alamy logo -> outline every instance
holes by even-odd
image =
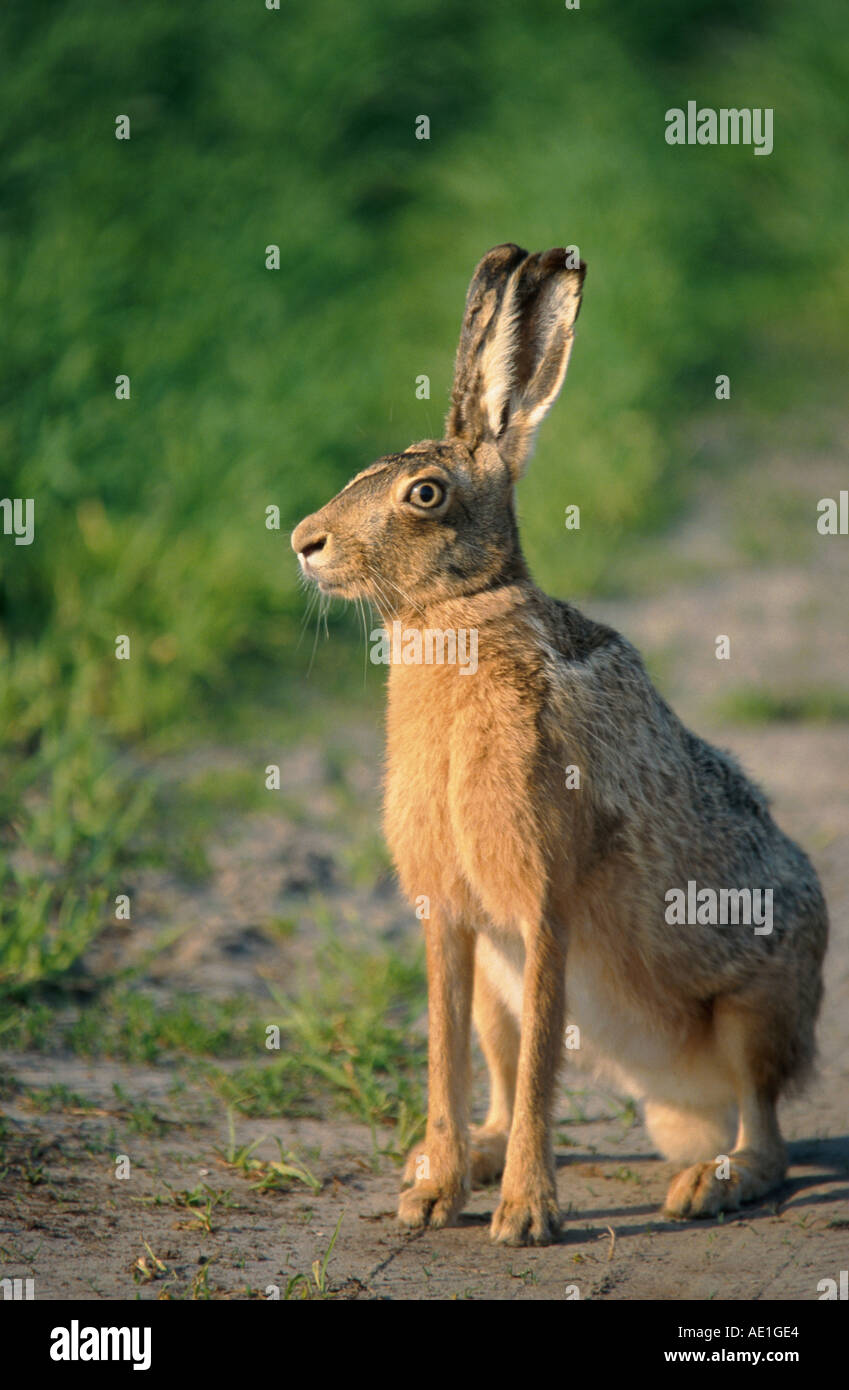
[[[845,1301],[849,1300],[849,1271],[843,1269],[839,1274],[839,1281],[831,1278],[822,1279],[817,1285],[817,1290],[820,1295],[820,1301]]]
[[[375,664],[416,665],[421,664],[458,665],[460,675],[472,675],[478,670],[478,629],[435,629],[403,628],[397,619],[392,625],[391,635],[387,628],[375,629],[370,634],[370,660]]]
[[[722,889],[698,888],[696,881],[689,880],[685,889],[671,888],[665,894],[666,907],[665,920],[669,925],[754,925],[754,934],[771,934],[773,927],[773,889]]]
[[[685,111],[680,108],[671,108],[664,113],[667,125],[665,136],[667,144],[734,145],[753,145],[755,155],[770,155],[773,149],[773,108],[719,108],[698,108],[697,101],[689,100]]]
[[[50,1358],[56,1361],[133,1361],[133,1370],[148,1370],[151,1364],[151,1327],[108,1327],[80,1326],[79,1320],[73,1319],[69,1327],[57,1326],[51,1332]]]
[[[34,1300],[34,1279],[30,1277],[26,1279],[6,1277],[0,1280],[0,1287],[4,1300],[20,1301],[27,1300]]]
[[[0,500],[0,513],[2,513],[2,530],[4,535],[14,535],[16,545],[31,545],[34,537],[34,499],[5,498]]]

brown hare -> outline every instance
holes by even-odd
[[[429,1111],[425,1137],[409,1156],[398,1215],[406,1226],[445,1226],[461,1212],[472,1183],[503,1179],[490,1234],[505,1243],[550,1243],[560,1228],[552,1149],[551,1114],[567,1024],[579,1045],[569,1056],[644,1103],[647,1127],[659,1151],[683,1166],[667,1191],[666,1212],[675,1217],[710,1216],[760,1196],[781,1182],[787,1164],[775,1109],[780,1092],[804,1078],[812,1063],[828,918],[816,874],[804,853],[775,826],[764,798],[730,757],[689,733],[653,687],[636,650],[616,632],[541,592],[531,580],[519,543],[513,497],[538,425],[559,394],[569,359],[585,274],[558,249],[532,255],[509,243],[490,250],[476,269],[467,296],[445,436],[379,459],[295,530],[291,539],[304,574],[329,595],[371,599],[386,623],[401,621],[404,632],[476,633],[477,670],[444,660],[395,660],[389,670],[385,830],[404,891],[412,902],[429,901],[426,940],[429,1001]],[[490,1106],[482,1127],[469,1129],[470,1024],[473,1017],[490,1073]],[[730,922],[711,921],[710,903],[726,902]],[[744,907],[759,896],[772,907],[757,918]],[[670,910],[686,898],[695,911]]]

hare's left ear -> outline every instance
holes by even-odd
[[[462,438],[473,450],[484,441],[495,445],[515,479],[520,476],[530,455],[538,425],[556,399],[565,376],[572,345],[574,325],[580,306],[585,264],[572,265],[564,248],[529,255],[514,245],[505,245],[490,251],[477,268],[469,288],[457,356],[451,406],[445,427],[448,437]]]

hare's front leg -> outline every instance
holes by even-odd
[[[426,928],[429,1027],[428,1114],[425,1138],[408,1156],[398,1214],[400,1221],[409,1227],[445,1226],[459,1213],[469,1196],[468,1107],[470,1028],[474,964],[474,933],[450,922],[440,913],[434,913]]]
[[[551,1243],[558,1238],[560,1219],[556,1189],[551,1132],[551,1117],[555,1084],[562,1056],[565,1009],[565,932],[542,923],[526,935],[521,1030],[515,1109],[508,1143],[499,1205],[492,1220],[491,1235],[495,1241],[518,1245]]]

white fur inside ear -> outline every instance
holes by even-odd
[[[556,328],[547,342],[546,357],[531,382],[527,394],[528,400],[535,402],[525,409],[520,405],[521,421],[532,430],[536,428],[550,408],[560,391],[567,369],[573,341],[572,329]],[[540,378],[548,370],[549,378],[547,389],[539,395]],[[552,358],[557,361],[557,370],[552,370]]]
[[[558,396],[564,380],[573,344],[573,327],[580,303],[580,282],[571,276],[553,281],[546,288],[544,300],[537,308],[536,341],[534,345],[537,358],[536,370],[517,399],[513,416],[515,423],[533,433]]]
[[[497,438],[502,425],[504,407],[511,394],[515,380],[514,365],[518,344],[520,317],[515,293],[516,277],[515,272],[506,289],[495,329],[481,354],[480,367],[481,379],[484,387],[481,402],[492,438]]]

